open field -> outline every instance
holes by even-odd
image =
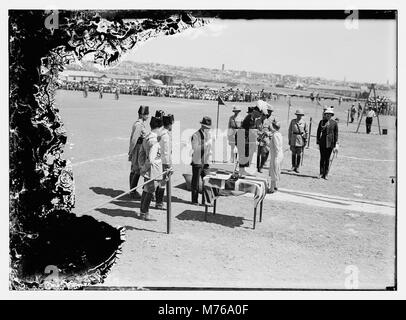
[[[182,173],[192,173],[189,164],[176,164],[173,179],[173,234],[165,235],[165,214],[161,211],[151,210],[156,221],[144,222],[134,215],[140,203],[123,199],[87,213],[100,220],[127,227],[127,237],[122,256],[106,281],[106,285],[159,286],[318,288],[344,288],[345,268],[354,264],[359,270],[359,284],[361,288],[383,288],[394,284],[395,228],[394,206],[395,202],[395,186],[390,177],[396,174],[396,134],[394,117],[380,117],[381,127],[388,129],[388,135],[365,135],[365,123],[361,125],[360,134],[355,134],[356,124],[346,125],[346,113],[349,105],[344,103],[339,107],[335,105],[336,115],[340,120],[339,130],[340,152],[333,165],[329,181],[314,179],[318,172],[319,156],[314,136],[309,149],[305,150],[304,165],[299,176],[290,174],[290,153],[286,152],[280,188],[349,198],[361,202],[379,201],[380,205],[393,208],[393,215],[365,212],[340,206],[334,209],[278,199],[274,201],[269,194],[264,205],[264,221],[252,230],[252,201],[245,196],[220,198],[216,216],[210,216],[208,222],[203,222],[203,208],[189,206],[190,194],[184,190]],[[107,93],[102,101],[94,92],[85,100],[80,92],[58,91],[56,103],[69,134],[65,155],[73,163],[77,200],[75,212],[80,213],[127,190],[130,164],[127,160],[128,142],[132,123],[136,120],[139,105],[149,105],[152,113],[159,108],[171,113],[180,121],[180,130],[197,129],[202,116],[210,115],[215,123],[217,108],[216,101],[206,101],[120,95],[118,102]],[[321,115],[321,108],[307,100],[292,98],[292,116],[297,106],[303,107],[307,116],[317,120],[313,125],[313,136]],[[283,99],[273,102],[275,114],[282,122],[282,133],[287,148],[287,102]],[[219,129],[225,129],[232,108],[221,106]],[[249,104],[241,103],[244,115]],[[377,133],[377,123],[375,119],[372,133]],[[216,166],[231,169],[232,165],[222,164]]]

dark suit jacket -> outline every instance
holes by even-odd
[[[329,124],[327,124],[327,120],[321,120],[318,127],[317,132],[317,143],[321,146],[319,147],[329,148],[333,148],[335,147],[337,142],[338,142],[338,127],[337,122],[331,119]]]

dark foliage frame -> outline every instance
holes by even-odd
[[[50,288],[69,289],[102,282],[119,255],[124,237],[124,229],[114,228],[89,216],[77,217],[72,211],[75,203],[73,174],[71,166],[62,156],[67,137],[58,109],[54,102],[55,92],[59,85],[58,76],[67,64],[80,60],[87,54],[94,54],[94,62],[106,68],[115,66],[121,57],[138,43],[159,35],[172,35],[191,27],[199,27],[209,22],[208,18],[184,11],[68,11],[51,12],[36,10],[10,10],[9,15],[9,157],[10,161],[9,184],[10,194],[10,289],[40,289],[47,288],[43,269],[55,264],[64,279]],[[44,22],[52,16],[58,20],[52,22],[55,29],[49,30]]]

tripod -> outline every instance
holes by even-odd
[[[363,116],[368,104],[369,98],[371,96],[372,90],[373,92],[374,102],[376,110],[377,110],[376,115],[378,123],[379,134],[381,135],[381,130],[379,117],[378,106],[376,96],[375,84],[371,84],[368,96],[362,109],[361,116],[359,120],[358,125],[356,131],[356,133],[358,133],[361,122],[363,118]]]

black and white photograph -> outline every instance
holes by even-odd
[[[139,9],[135,3],[132,9],[8,8],[8,148],[8,291],[161,291],[166,290],[291,291],[397,291],[398,218],[398,11],[389,5],[387,9],[328,9],[310,10],[236,9]]]

